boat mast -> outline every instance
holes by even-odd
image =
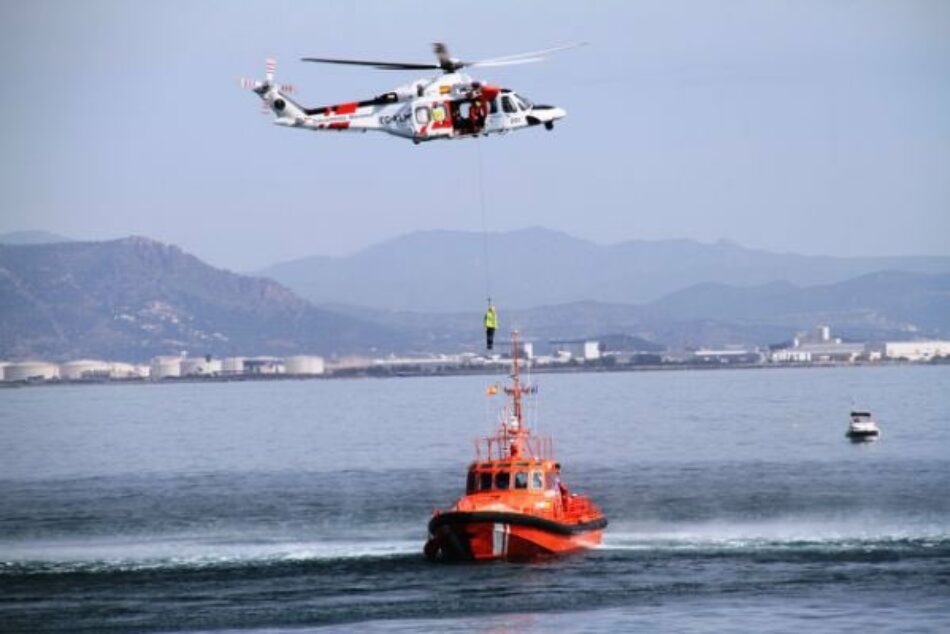
[[[520,382],[520,378],[518,350],[518,330],[512,331],[512,339],[513,351],[512,355],[513,361],[513,382],[512,391],[514,415],[518,423],[519,431],[523,428],[522,407],[521,397],[522,393]]]

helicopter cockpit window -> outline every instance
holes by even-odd
[[[418,124],[423,125],[429,123],[430,119],[430,112],[429,108],[425,106],[415,108],[415,119]]]
[[[532,102],[525,98],[520,96],[515,97],[515,98],[519,106],[522,110],[530,110],[533,106]]]
[[[505,113],[516,113],[517,109],[513,101],[509,95],[503,95],[502,98],[502,108]]]

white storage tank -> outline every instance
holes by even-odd
[[[154,358],[150,365],[149,378],[153,380],[159,380],[170,377],[177,377],[181,376],[181,366],[182,358],[175,356],[160,356]]]
[[[70,361],[59,365],[59,375],[61,379],[74,381],[78,380],[101,379],[109,378],[111,375],[111,368],[109,363],[99,360],[91,360],[86,359]]]
[[[127,379],[146,378],[149,374],[148,366],[134,365],[129,363],[119,362],[113,362],[109,364],[110,368],[110,378],[117,379]]]
[[[934,357],[943,356],[950,356],[950,341],[946,340],[928,340],[926,341],[890,342],[885,343],[885,356],[892,358],[904,358],[911,361],[928,361]]]
[[[229,357],[222,360],[222,374],[227,375],[236,375],[243,374],[244,370],[244,357]]]
[[[220,360],[200,357],[191,357],[182,360],[180,372],[181,376],[214,376],[221,373],[222,368],[222,364]]]
[[[274,357],[264,356],[247,358],[244,361],[244,372],[247,374],[279,374],[284,373],[285,367],[283,363]]]
[[[325,370],[324,358],[317,356],[311,356],[301,355],[286,358],[284,363],[286,374],[295,375],[319,375],[324,374]]]
[[[598,341],[585,341],[583,345],[583,355],[585,359],[590,360],[600,359],[600,346]]]
[[[41,361],[23,361],[25,362],[12,363],[4,368],[4,380],[9,382],[26,381],[50,380],[58,378],[59,372],[59,365]]]

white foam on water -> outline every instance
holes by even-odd
[[[422,553],[422,541],[415,540],[369,541],[300,541],[265,543],[253,542],[161,538],[153,540],[139,540],[111,541],[97,540],[71,541],[61,540],[0,543],[0,574],[6,569],[21,569],[27,566],[35,566],[42,570],[59,571],[107,571],[215,567],[219,566],[403,556]]]
[[[912,544],[918,547],[936,546],[950,541],[950,528],[941,524],[923,524],[888,526],[865,519],[855,519],[854,521],[814,522],[790,521],[774,521],[758,523],[714,523],[672,525],[666,524],[630,524],[608,528],[605,532],[600,550],[621,550],[636,551],[659,550],[742,550],[788,548],[859,549],[889,548],[903,544]]]

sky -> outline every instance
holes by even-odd
[[[421,2],[149,2],[8,0],[0,4],[0,127],[0,231],[44,230],[84,240],[140,235],[176,244],[214,265],[244,272],[307,255],[344,255],[410,231],[435,229],[504,231],[539,225],[602,243],[682,238],[711,242],[722,239],[773,251],[837,255],[950,254],[950,1],[811,0],[425,3]],[[277,80],[296,84],[298,102],[316,106],[370,97],[424,75],[301,63],[302,55],[430,62],[433,41],[446,41],[455,57],[477,60],[586,40],[586,47],[554,54],[543,64],[478,69],[473,75],[569,112],[551,133],[538,127],[503,137],[419,145],[383,134],[322,134],[276,127],[261,113],[256,95],[238,88],[240,77],[262,78],[265,57],[277,57]]]

